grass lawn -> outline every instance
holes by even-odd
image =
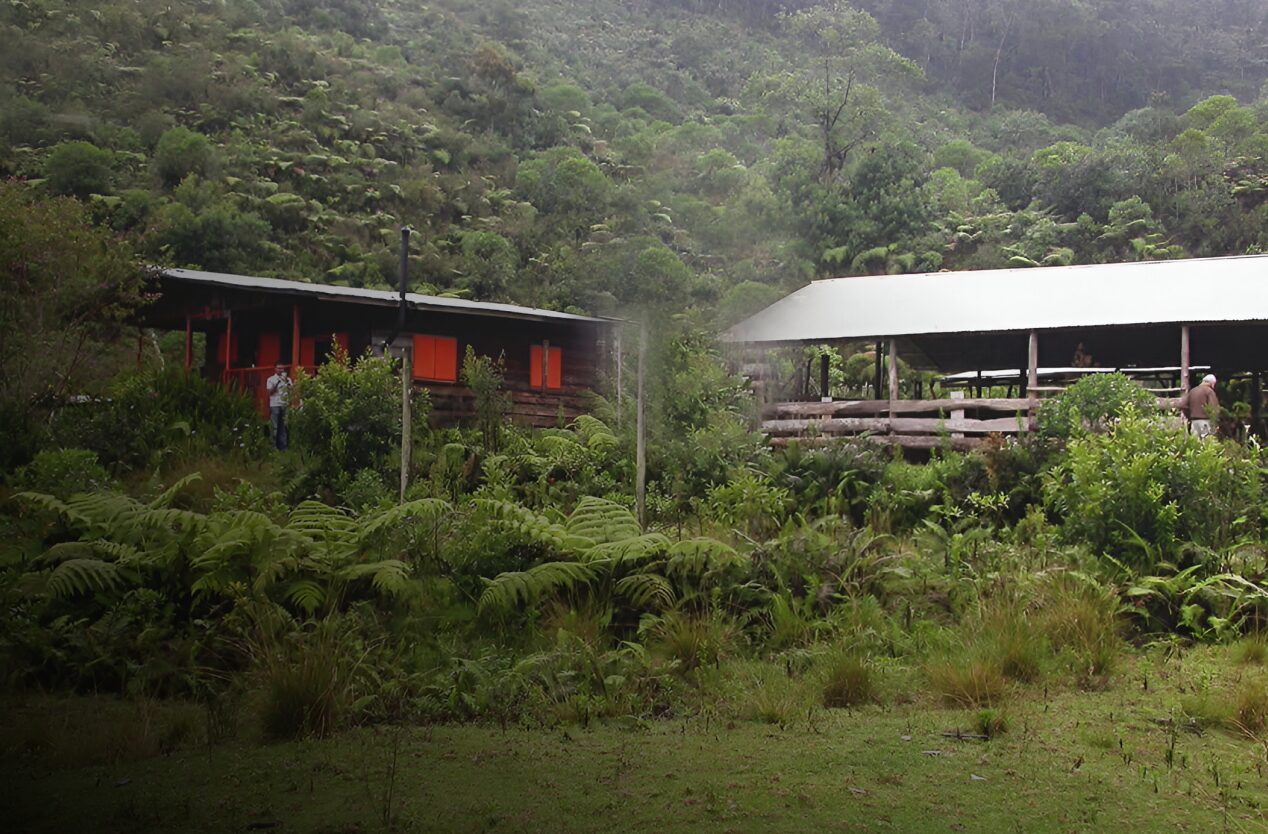
[[[1128,661],[1104,692],[1047,691],[1041,685],[1017,691],[1005,709],[1008,730],[990,741],[945,737],[945,731],[975,732],[977,712],[940,707],[919,694],[911,703],[846,711],[814,709],[785,726],[715,717],[645,723],[633,720],[541,729],[454,726],[362,728],[325,739],[266,745],[232,742],[210,746],[197,742],[158,755],[143,746],[130,760],[123,736],[104,743],[70,716],[92,710],[101,723],[117,724],[138,713],[116,702],[28,700],[10,705],[3,720],[5,829],[11,831],[444,831],[465,832],[734,831],[1079,832],[1268,831],[1268,780],[1263,742],[1215,727],[1203,730],[1183,714],[1178,705],[1225,697],[1245,678],[1263,671],[1230,665],[1227,649],[1201,649],[1178,659],[1152,655]],[[111,763],[74,763],[77,736],[86,756]],[[69,739],[54,740],[58,726]]]

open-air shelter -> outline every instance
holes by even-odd
[[[834,278],[812,282],[727,331],[725,341],[752,349],[813,345],[875,344],[878,370],[875,400],[834,400],[828,390],[826,357],[820,370],[822,402],[775,403],[767,407],[765,427],[772,437],[872,433],[881,441],[917,448],[938,446],[948,433],[956,446],[971,446],[986,433],[1027,431],[1039,398],[1055,387],[1041,383],[1045,370],[1080,365],[1152,373],[1160,379],[1173,372],[1174,390],[1160,390],[1166,406],[1175,407],[1175,395],[1188,388],[1193,367],[1209,368],[1223,380],[1239,377],[1250,380],[1252,409],[1258,417],[1264,371],[1268,370],[1268,255],[1057,267]],[[1023,396],[1000,398],[967,397],[902,400],[898,378],[900,358],[913,369],[1014,380]],[[880,379],[882,356],[887,373]]]

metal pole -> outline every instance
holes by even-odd
[[[1190,326],[1186,324],[1181,326],[1180,382],[1181,396],[1188,392],[1190,385]]]
[[[888,389],[890,425],[891,433],[893,429],[893,421],[896,416],[896,404],[900,394],[899,388],[897,344],[896,339],[890,339],[888,353]]]
[[[647,323],[640,323],[640,332],[637,374],[636,438],[636,515],[641,529],[646,529],[646,420],[645,373],[647,345]]]
[[[1027,377],[1027,395],[1029,402],[1027,420],[1027,428],[1030,432],[1036,429],[1037,408],[1038,364],[1038,332],[1033,330],[1029,333],[1028,344]]]

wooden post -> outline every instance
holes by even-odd
[[[892,421],[896,415],[896,404],[899,397],[898,359],[896,339],[890,338],[888,352],[888,382],[889,416]],[[892,432],[892,422],[891,423],[891,434]]]
[[[830,356],[825,350],[820,357],[820,380],[821,402],[831,402],[832,398],[829,389],[830,384],[829,380]]]
[[[873,398],[877,400],[881,399],[882,379],[882,361],[883,349],[882,342],[878,341],[875,346],[874,390]]]
[[[966,411],[962,409],[951,409],[950,417],[953,422],[965,420]],[[964,399],[964,391],[960,390],[954,390],[949,393],[949,399],[955,400]],[[953,431],[950,438],[962,438],[965,436],[963,432],[957,432]]]
[[[645,371],[647,347],[647,327],[644,321],[640,326],[639,348],[637,374],[636,433],[636,513],[640,529],[646,529],[646,509],[645,505],[646,479],[646,470]]]
[[[619,323],[614,329],[615,334],[614,338],[616,369],[616,394],[617,408],[616,413],[618,427],[622,419],[623,393],[623,368],[622,337],[623,327]]]
[[[1252,373],[1251,382],[1251,400],[1250,404],[1251,408],[1251,431],[1256,434],[1259,433],[1262,410],[1262,375],[1260,371],[1256,371]]]
[[[404,347],[402,351],[402,418],[400,480],[400,503],[404,504],[409,482],[409,475],[412,452],[412,416],[411,405],[412,383],[412,344]]]
[[[549,371],[550,343],[548,339],[543,341],[542,350],[541,377],[540,383],[542,390],[546,391],[548,387]]]
[[[299,303],[294,303],[292,310],[292,340],[291,363],[291,376],[293,380],[298,379],[300,367],[301,349],[301,341],[300,314]]]
[[[1028,342],[1027,387],[1027,396],[1029,400],[1027,423],[1027,431],[1034,431],[1036,427],[1037,412],[1038,362],[1038,332],[1033,330],[1029,334]]]
[[[1190,326],[1186,324],[1181,326],[1180,371],[1180,380],[1181,396],[1188,392],[1190,387]]]
[[[184,369],[188,372],[192,367],[193,340],[192,323],[192,317],[188,314],[186,317],[185,339],[184,352]]]
[[[229,385],[231,381],[230,374],[232,359],[232,311],[226,311],[226,322],[225,341],[223,347],[225,360],[224,364],[223,375],[224,385]]]

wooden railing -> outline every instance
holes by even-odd
[[[918,400],[847,400],[828,402],[787,402],[769,405],[763,415],[763,429],[775,446],[785,446],[794,439],[803,444],[815,445],[846,437],[865,436],[874,442],[916,449],[942,448],[969,449],[977,447],[988,434],[1019,435],[1034,430],[1034,416],[1040,403],[1039,398],[957,398]],[[1177,409],[1180,401],[1175,398],[1159,398],[1159,409]]]

